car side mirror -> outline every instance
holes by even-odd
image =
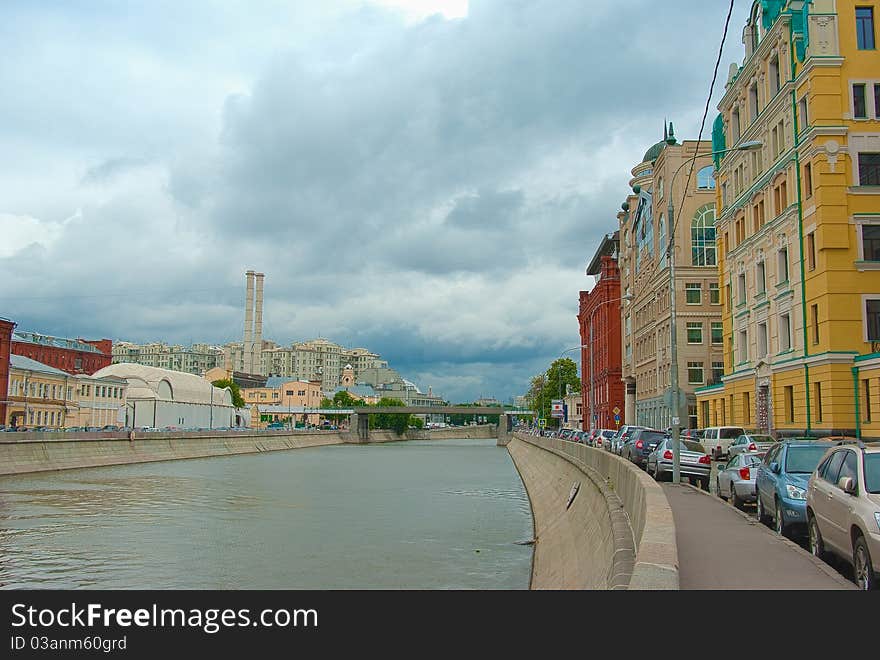
[[[853,495],[855,494],[855,483],[852,477],[841,477],[838,481],[838,487],[842,490],[848,494]]]
[[[780,474],[781,472],[780,466],[777,462],[773,461],[775,462],[771,462],[770,467],[769,465],[771,471],[775,474]]]

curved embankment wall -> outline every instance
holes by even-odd
[[[631,463],[605,451],[561,440],[517,434],[507,447],[526,486],[532,506],[535,528],[535,546],[531,588],[539,589],[679,589],[677,549],[672,511],[661,488],[644,472]],[[577,482],[580,488],[569,506],[570,492]]]
[[[12,441],[0,439],[0,475],[149,462],[265,452],[344,443],[346,436],[337,432],[298,432],[294,434],[279,434],[238,432],[222,435],[206,432],[189,435],[178,433],[153,433],[137,436],[134,441],[121,437],[108,437],[72,439],[47,437]]]

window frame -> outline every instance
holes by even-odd
[[[874,25],[874,15],[873,6],[855,6],[855,13],[856,41],[857,50],[876,50],[876,33]],[[866,23],[870,28],[870,46],[865,38],[869,34],[866,32],[862,35],[862,31]],[[870,14],[866,17],[860,16],[860,12],[866,10]]]

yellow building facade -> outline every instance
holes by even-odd
[[[880,95],[880,56],[876,47],[876,23],[880,2],[845,0],[766,0],[754,3],[744,34],[745,61],[732,69],[713,132],[713,146],[716,152],[760,143],[760,147],[717,155],[717,232],[724,339],[724,374],[721,384],[697,391],[700,426],[737,425],[783,435],[857,434],[880,438]]]

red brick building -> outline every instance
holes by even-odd
[[[15,332],[12,336],[11,352],[16,355],[20,355],[71,374],[85,374],[90,375],[101,369],[110,365],[112,360],[112,340],[107,339],[97,340],[68,339],[28,332]]]
[[[7,410],[7,402],[9,387],[8,383],[11,351],[11,338],[16,324],[6,319],[0,318],[0,423],[5,423]]]
[[[622,380],[621,329],[621,304],[620,273],[617,261],[619,242],[619,232],[605,236],[585,273],[596,277],[596,284],[590,292],[580,291],[579,323],[582,348],[581,394],[583,399],[583,429],[597,428],[616,429],[614,408],[619,408],[620,425],[625,424],[624,413],[624,384]]]

